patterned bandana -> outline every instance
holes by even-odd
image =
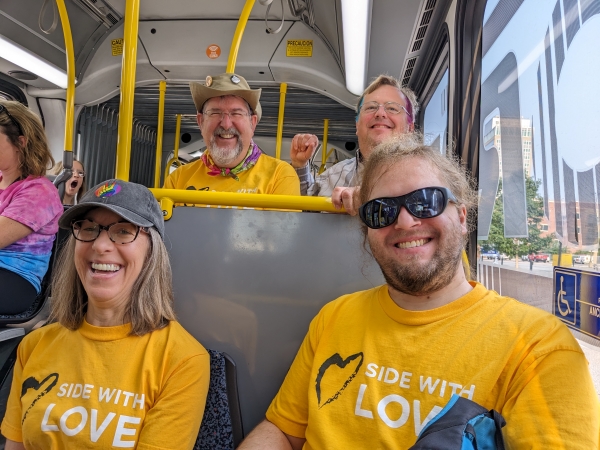
[[[239,182],[238,174],[251,168],[256,164],[262,152],[256,144],[252,141],[246,156],[238,165],[233,168],[219,168],[214,162],[208,151],[203,154],[201,158],[208,169],[208,174],[212,176],[216,176],[220,175],[225,176],[230,176]]]

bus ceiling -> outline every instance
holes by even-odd
[[[285,81],[291,87],[299,87],[320,93],[347,107],[353,107],[357,97],[347,89],[345,54],[350,50],[344,47],[342,12],[345,0],[284,0],[283,28],[276,34],[267,34],[265,23],[266,7],[257,2],[252,8],[237,57],[236,70],[254,86],[272,86]],[[209,4],[188,0],[169,2],[158,0],[145,0],[140,4],[136,86],[158,86],[159,80],[167,80],[169,85],[186,84],[191,80],[202,80],[208,75],[226,71],[231,43],[243,3],[237,0],[226,0]],[[81,105],[97,104],[118,95],[121,80],[122,48],[126,2],[122,0],[65,0],[72,28],[77,84],[76,104]],[[430,23],[437,8],[444,17],[449,1],[424,0],[418,3],[412,0],[371,0],[371,9],[368,58],[365,74],[367,80],[381,73],[389,73],[402,78],[413,69],[415,57],[423,51],[424,31],[422,24]],[[47,28],[52,21],[52,8],[47,8],[40,17],[40,3],[36,0],[24,0],[17,2],[5,2],[0,9],[0,35],[66,72],[65,46],[60,21],[55,31],[45,35],[39,25]],[[27,87],[27,92],[33,97],[64,98],[66,92],[41,77],[25,73],[22,68],[0,57],[0,71],[22,81]],[[269,14],[271,26],[275,16],[281,19],[280,4],[275,0]]]

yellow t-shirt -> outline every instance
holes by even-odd
[[[466,397],[489,409],[495,409],[503,415],[508,424],[502,429],[508,449],[597,449],[600,424],[598,400],[584,355],[569,330],[556,318],[545,312],[489,290],[474,282],[474,290],[446,306],[427,311],[407,311],[397,306],[390,297],[386,285],[342,297],[326,305],[314,319],[280,390],[267,411],[266,418],[289,435],[307,439],[303,449],[405,449],[414,444],[421,429],[444,407],[453,393]]]
[[[191,449],[197,436],[204,409],[209,383],[210,359],[206,350],[176,322],[171,321],[165,328],[140,336],[129,336],[130,324],[113,327],[94,327],[85,322],[77,331],[71,331],[58,324],[53,324],[32,332],[20,343],[6,414],[1,426],[2,434],[9,439],[24,443],[26,449],[81,449],[136,448],[142,450]]]
[[[293,167],[286,162],[276,159],[263,153],[252,168],[237,174],[239,181],[230,176],[217,175],[213,176],[208,174],[208,170],[202,159],[178,168],[166,179],[164,187],[172,189],[181,189],[205,191],[290,195],[300,195],[300,188],[299,179]]]

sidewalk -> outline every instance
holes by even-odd
[[[580,340],[578,341],[588,360],[589,364],[590,371],[594,382],[594,385],[600,398],[600,348]]]

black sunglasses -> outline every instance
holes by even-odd
[[[17,128],[20,136],[24,136],[24,134],[20,125],[18,121],[12,116],[8,110],[4,105],[0,105],[0,113],[4,112],[5,113],[6,113],[9,118],[12,122]]]
[[[456,198],[448,188],[442,187],[428,187],[419,189],[398,197],[389,197],[373,199],[367,202],[359,208],[359,214],[361,219],[367,227],[374,229],[379,229],[392,225],[397,219],[403,206],[413,216],[420,219],[424,219],[433,218],[443,213],[449,201],[457,202]]]

